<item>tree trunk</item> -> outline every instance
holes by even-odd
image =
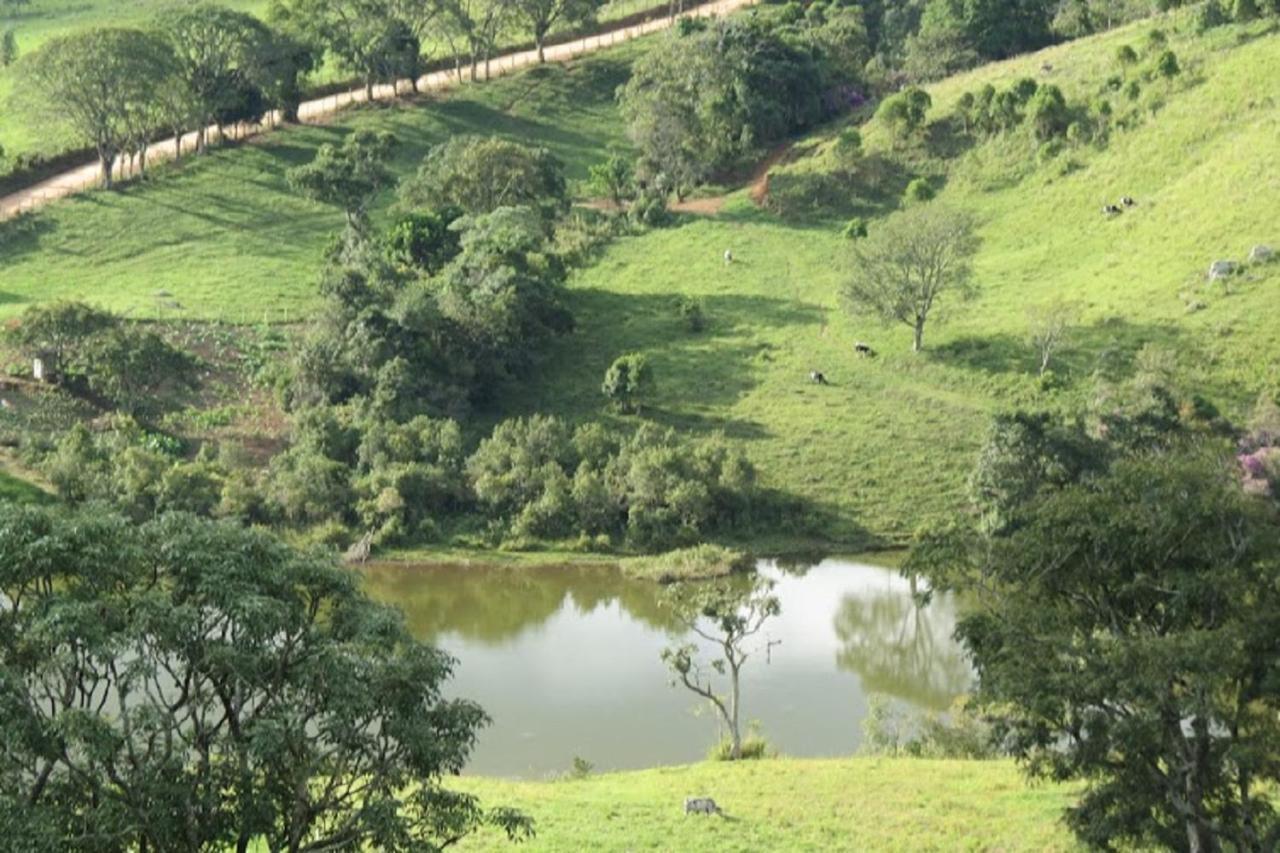
[[[471,56],[470,71],[470,78],[471,82],[478,82],[478,76],[479,58],[477,52],[472,52]]]
[[[535,39],[539,64],[545,64],[546,60],[544,48],[545,33],[537,32],[535,35]]]
[[[918,353],[923,350],[923,337],[925,322],[924,317],[917,317],[914,326],[913,352]]]
[[[731,758],[736,761],[742,759],[742,747],[739,718],[740,676],[738,665],[731,663],[731,718],[730,722],[731,746]]]
[[[366,80],[365,89],[367,101],[372,102],[374,99],[373,89],[374,85],[372,80]]]
[[[115,157],[114,153],[101,153],[100,156],[102,183],[103,188],[109,190],[113,188],[113,176]]]

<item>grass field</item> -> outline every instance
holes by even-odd
[[[1028,785],[1011,763],[858,758],[835,760],[770,760],[733,764],[709,763],[547,782],[511,782],[463,777],[456,786],[479,795],[487,805],[512,805],[536,819],[536,839],[515,849],[535,851],[630,851],[649,850],[724,853],[731,851],[1062,851],[1078,849],[1058,818],[1071,800],[1070,788]],[[683,814],[684,797],[712,796],[725,812],[724,817]],[[510,850],[502,837],[485,834],[459,844],[461,850]]]
[[[1280,173],[1274,162],[1280,105],[1257,81],[1280,77],[1280,35],[1257,25],[1194,36],[1168,17],[1160,20],[1187,71],[1179,81],[1146,83],[1141,119],[1102,149],[1076,147],[1042,163],[1030,138],[1015,134],[943,157],[928,149],[902,156],[917,173],[934,175],[942,202],[976,212],[984,242],[976,264],[982,294],[928,329],[926,354],[911,355],[909,331],[849,318],[836,297],[850,251],[836,221],[782,221],[738,193],[713,217],[685,216],[672,227],[618,240],[570,281],[578,330],[557,343],[535,379],[497,394],[502,408],[485,413],[477,428],[510,415],[544,411],[570,418],[630,421],[603,413],[598,387],[604,369],[621,352],[644,351],[655,369],[656,393],[644,416],[698,434],[721,432],[747,450],[767,484],[808,500],[829,541],[845,545],[902,543],[919,527],[962,505],[963,484],[991,414],[1015,406],[1063,407],[1086,399],[1097,376],[1123,378],[1149,343],[1166,348],[1189,384],[1239,416],[1262,389],[1280,387],[1280,324],[1275,323],[1280,265],[1256,268],[1233,280],[1231,294],[1204,286],[1204,273],[1217,258],[1243,260],[1254,243],[1280,244]],[[406,175],[428,145],[456,132],[498,133],[549,146],[565,161],[574,180],[623,137],[612,95],[643,41],[566,66],[539,69],[414,108],[371,108],[342,115],[332,127],[294,129],[162,171],[155,179],[114,194],[95,193],[52,206],[1,247],[0,318],[36,301],[71,295],[144,317],[156,312],[156,291],[172,292],[186,317],[234,321],[299,320],[315,305],[314,284],[321,248],[342,220],[338,211],[296,199],[283,186],[284,169],[308,159],[316,146],[362,124],[392,129],[405,141],[397,166]],[[944,116],[962,92],[988,80],[1005,86],[1022,76],[1050,77],[1074,99],[1090,97],[1112,72],[1120,43],[1140,44],[1152,23],[1143,24],[975,71],[932,87],[935,117]],[[1083,316],[1055,368],[1063,388],[1043,391],[1026,338],[1026,311],[1054,296],[1079,301]],[[826,169],[830,129],[798,144],[782,173]],[[702,335],[687,332],[672,303],[678,295],[701,298],[711,325]],[[1099,207],[1124,195],[1136,197],[1138,206],[1114,221],[1102,218]],[[788,545],[789,530],[743,544],[769,549]],[[874,121],[864,129],[869,149],[888,146]],[[874,360],[855,357],[852,343],[867,340],[881,355]],[[884,214],[883,197],[862,205],[869,216]],[[831,386],[810,385],[808,371],[822,370]]]
[[[38,488],[24,480],[11,475],[3,469],[4,459],[0,456],[0,502],[10,501],[20,503],[42,502],[48,499],[48,495]]]
[[[126,26],[145,27],[166,9],[190,5],[179,0],[33,0],[25,7],[0,13],[0,30],[12,28],[17,36],[19,56],[32,52],[51,37],[95,26]],[[0,106],[0,146],[11,157],[19,154],[38,153],[51,155],[84,145],[63,132],[35,126],[8,107]],[[602,22],[619,19],[657,5],[653,0],[610,0],[597,15]],[[216,0],[220,5],[260,16],[266,15],[270,0]],[[315,84],[345,79],[350,75],[328,62],[314,76]],[[0,69],[0,105],[6,104],[13,90],[14,76],[12,69]],[[513,31],[503,37],[502,44],[520,44],[531,40],[525,33]],[[426,44],[424,52],[429,59],[439,58],[445,50],[443,44]],[[0,159],[0,174],[11,168]]]

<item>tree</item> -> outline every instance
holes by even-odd
[[[708,664],[700,663],[701,652],[696,644],[686,644],[665,648],[660,655],[679,683],[711,704],[729,735],[731,761],[742,758],[741,703],[741,671],[753,651],[749,646],[768,620],[781,612],[780,601],[772,593],[773,582],[755,579],[746,587],[735,579],[705,583],[684,583],[673,585],[668,592],[667,601],[684,627],[716,649]],[[728,693],[716,689],[712,674],[728,678]]]
[[[1031,309],[1028,313],[1029,339],[1039,358],[1039,374],[1044,375],[1054,354],[1065,342],[1069,331],[1078,321],[1080,313],[1079,304],[1057,299]]]
[[[1065,97],[1060,88],[1055,85],[1045,85],[1039,87],[1027,102],[1027,116],[1038,139],[1043,142],[1064,134],[1070,122],[1070,114]]]
[[[472,214],[488,214],[500,208],[522,206],[539,212],[549,221],[568,211],[569,202],[562,164],[549,150],[495,137],[457,135],[431,149],[423,160],[416,175],[402,186],[400,196],[402,204],[414,208],[434,209],[451,206]]]
[[[897,143],[914,136],[923,126],[932,103],[930,96],[923,89],[911,87],[884,100],[876,111],[876,118],[886,125]]]
[[[27,358],[44,358],[51,372],[58,373],[79,362],[76,351],[97,334],[118,325],[119,320],[111,314],[81,302],[71,301],[59,301],[46,305],[31,306],[24,312],[18,325],[9,334],[10,339],[19,347]]]
[[[1088,782],[1079,804],[1068,810],[1067,822],[1085,844],[1108,850],[1118,845],[1192,851],[1267,851],[1280,844],[1275,794],[1280,768],[1280,535],[1274,507],[1243,492],[1235,463],[1204,447],[1138,455],[1115,462],[1108,472],[1046,493],[1016,509],[1015,523],[994,536],[956,532],[928,537],[915,547],[906,568],[924,574],[933,589],[972,595],[956,633],[974,659],[980,678],[976,699],[997,722],[997,733],[1035,776]]]
[[[155,99],[168,59],[168,48],[159,38],[136,29],[116,28],[94,28],[51,39],[20,62],[17,90],[29,109],[45,122],[64,125],[94,148],[100,161],[103,187],[111,188],[115,163],[134,135],[128,120],[135,111],[148,109]]]
[[[601,0],[517,0],[514,4],[514,12],[528,27],[533,36],[540,64],[545,62],[544,42],[546,37],[553,27],[561,21],[577,25],[592,23]]]
[[[885,322],[902,322],[914,328],[913,351],[922,351],[925,324],[941,298],[948,293],[963,300],[973,295],[972,258],[979,245],[972,216],[933,204],[925,204],[909,208],[873,231],[868,238],[857,243],[853,251],[852,275],[841,291],[850,311],[856,315],[870,314]]]
[[[474,703],[440,695],[456,662],[410,636],[398,614],[363,595],[357,579],[326,555],[297,553],[266,533],[174,514],[136,527],[111,514],[0,506],[0,720],[7,737],[0,758],[0,820],[28,851],[96,850],[263,849],[290,851],[348,848],[402,851],[439,850],[483,824],[494,823],[518,838],[531,833],[529,820],[507,809],[484,810],[474,798],[444,789],[440,777],[461,770],[487,717]]]
[[[1181,73],[1181,69],[1179,61],[1176,54],[1170,50],[1165,50],[1160,55],[1157,61],[1156,66],[1157,71],[1164,77],[1168,79],[1175,77]]]
[[[415,79],[422,71],[421,44],[414,25],[405,19],[403,4],[396,0],[283,0],[272,7],[272,20],[278,27],[300,34],[309,42],[328,51],[340,65],[360,77],[365,86],[366,96],[372,100],[374,84],[393,83],[404,77]]]
[[[311,163],[290,169],[286,174],[287,181],[295,192],[313,200],[341,207],[346,215],[348,226],[357,231],[362,230],[367,222],[367,206],[378,191],[391,182],[392,177],[386,166],[397,141],[390,133],[361,128],[347,136],[340,147],[325,143],[320,147]]]
[[[633,196],[635,186],[633,161],[622,152],[611,152],[605,161],[592,165],[589,169],[589,181],[593,192],[606,198],[619,208],[623,207],[625,201]]]
[[[617,358],[606,371],[601,391],[613,406],[621,411],[638,411],[642,401],[651,392],[653,383],[651,370],[643,354],[631,353]]]
[[[244,86],[257,86],[270,48],[270,34],[253,16],[209,3],[198,3],[188,7],[170,10],[161,16],[158,23],[160,33],[169,45],[174,57],[174,74],[181,83],[186,99],[186,119],[197,132],[197,150],[205,150],[207,128],[218,122],[219,115],[235,105]]]
[[[196,360],[187,353],[172,346],[154,332],[131,329],[116,325],[88,340],[76,358],[78,372],[86,377],[90,389],[127,413],[134,415],[150,413],[168,408],[162,392],[189,389],[195,385]]]

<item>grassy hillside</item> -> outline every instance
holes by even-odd
[[[511,782],[471,778],[458,779],[457,786],[480,796],[485,803],[517,806],[536,820],[537,837],[519,850],[542,851],[682,850],[688,853],[775,850],[800,851],[957,851],[961,850],[1060,851],[1077,849],[1058,817],[1071,800],[1070,789],[1053,786],[1029,787],[1011,763],[858,758],[837,760],[772,760],[734,764],[708,763],[549,782]],[[683,799],[710,795],[725,812],[724,817],[683,814]],[[510,850],[501,837],[481,836],[458,845],[463,850]]]
[[[836,298],[850,251],[835,219],[782,220],[738,192],[713,216],[685,216],[673,227],[618,240],[570,282],[578,330],[558,343],[536,379],[498,394],[503,404],[487,420],[544,410],[576,420],[605,417],[598,389],[605,367],[621,352],[644,351],[653,365],[658,391],[645,417],[698,433],[722,432],[748,450],[767,484],[810,499],[829,539],[854,545],[870,536],[895,542],[962,503],[963,484],[991,413],[1014,406],[1075,406],[1092,392],[1095,377],[1125,378],[1146,345],[1160,345],[1191,385],[1239,415],[1263,387],[1280,385],[1280,327],[1272,320],[1280,288],[1280,265],[1256,268],[1233,281],[1231,294],[1202,282],[1212,260],[1244,257],[1254,243],[1280,244],[1280,174],[1273,164],[1280,106],[1258,83],[1280,75],[1280,36],[1260,24],[1192,34],[1180,18],[1159,19],[1186,71],[1177,81],[1146,83],[1132,128],[1114,133],[1107,147],[1075,146],[1045,160],[1025,132],[968,147],[936,130],[931,145],[891,153],[901,163],[881,193],[851,200],[850,209],[874,219],[891,211],[902,182],[912,173],[933,176],[942,202],[975,211],[985,243],[976,261],[981,295],[928,329],[926,354],[911,355],[909,331],[848,318]],[[141,317],[156,313],[156,291],[172,293],[185,317],[236,321],[298,320],[315,304],[314,283],[321,248],[342,220],[339,212],[294,198],[283,186],[284,169],[308,159],[317,145],[363,124],[393,129],[405,142],[397,167],[405,175],[428,145],[457,132],[499,133],[553,147],[577,180],[623,136],[612,95],[642,42],[565,67],[542,68],[412,109],[374,108],[344,115],[332,127],[295,129],[173,169],[117,194],[94,194],[52,206],[1,248],[0,316],[17,314],[29,302],[74,295]],[[973,71],[933,87],[933,119],[944,119],[961,93],[989,80],[1002,87],[1025,75],[1055,82],[1074,100],[1088,100],[1116,69],[1115,52],[1122,43],[1142,44],[1153,22]],[[1084,314],[1056,368],[1062,388],[1042,391],[1026,336],[1028,310],[1052,297],[1078,300]],[[834,129],[798,144],[774,179],[830,168],[827,141]],[[702,335],[687,332],[672,303],[681,295],[702,299],[711,325]],[[1137,207],[1110,221],[1098,211],[1124,194],[1137,198]],[[863,129],[870,151],[891,147],[874,121]],[[860,360],[853,342],[871,342],[881,357]],[[806,381],[815,368],[832,380],[827,388]]]
[[[32,52],[51,37],[95,26],[146,26],[166,9],[188,5],[180,0],[32,0],[26,7],[0,15],[0,29],[15,29],[20,56]],[[0,144],[9,156],[30,153],[55,154],[82,144],[62,133],[51,134],[48,129],[35,127],[10,110],[0,108]],[[601,21],[616,20],[657,5],[649,0],[610,0],[598,14]],[[260,16],[265,15],[270,0],[216,0],[221,5]],[[9,69],[0,69],[0,105],[10,97],[14,83],[14,73]],[[328,64],[315,75],[315,83],[344,79],[346,75],[338,68]],[[518,44],[530,40],[524,33],[513,31],[502,40],[507,44]],[[443,50],[442,45],[427,44],[425,52],[429,58],[437,58]],[[0,160],[0,172],[8,170]]]
[[[135,316],[155,316],[157,291],[168,291],[182,307],[180,317],[235,321],[298,321],[316,303],[315,282],[324,247],[344,222],[340,210],[301,199],[287,190],[285,171],[311,159],[319,146],[363,126],[392,131],[400,142],[395,168],[402,176],[413,173],[428,147],[458,133],[499,134],[547,146],[566,162],[571,179],[584,179],[590,164],[605,157],[607,147],[623,140],[613,112],[613,90],[626,79],[629,58],[638,49],[634,43],[567,65],[550,65],[412,106],[375,105],[342,113],[332,125],[292,127],[243,145],[159,168],[153,180],[130,184],[118,192],[85,194],[51,206],[29,221],[9,226],[15,235],[0,243],[0,318],[18,313],[31,301],[74,296]]]

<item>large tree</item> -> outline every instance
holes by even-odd
[[[104,188],[111,188],[115,162],[138,138],[135,118],[139,112],[152,109],[172,56],[162,39],[134,28],[93,28],[50,40],[20,62],[16,90],[27,111],[46,123],[64,125],[95,149],[100,163]]]
[[[528,820],[508,810],[484,811],[474,798],[443,788],[440,776],[461,770],[486,717],[474,703],[441,695],[455,661],[409,636],[398,614],[361,594],[358,578],[325,556],[296,552],[266,534],[177,514],[137,527],[109,514],[0,506],[0,722],[6,735],[0,751],[0,825],[29,851],[255,849],[286,851],[349,849],[438,851],[487,821],[527,835]]]
[[[926,323],[943,297],[965,299],[973,294],[972,258],[979,245],[972,216],[933,203],[910,208],[892,218],[857,244],[853,251],[850,276],[842,291],[847,306],[855,316],[870,315],[886,323],[901,322],[913,328],[913,351],[922,351]]]
[[[159,19],[159,31],[170,46],[175,58],[175,74],[182,83],[188,122],[197,131],[197,149],[204,150],[207,128],[216,123],[220,114],[233,107],[246,86],[259,86],[272,48],[271,34],[252,16],[210,3],[199,3],[192,6],[172,9]]]
[[[1008,523],[990,535],[958,529],[928,538],[915,549],[907,569],[925,574],[934,589],[959,591],[969,603],[957,629],[981,676],[977,698],[997,721],[1002,740],[1039,776],[1087,781],[1080,803],[1068,811],[1068,823],[1083,841],[1104,850],[1123,844],[1187,851],[1272,851],[1280,844],[1280,824],[1275,809],[1280,770],[1280,530],[1274,506],[1244,493],[1235,461],[1200,447],[1123,457],[1106,471],[1065,486],[1048,488],[1013,509]]]
[[[424,159],[416,175],[402,186],[400,193],[402,203],[412,208],[432,210],[454,207],[471,214],[489,213],[501,207],[523,206],[538,211],[549,221],[568,210],[569,203],[562,163],[548,150],[494,137],[458,135],[432,148]]]

